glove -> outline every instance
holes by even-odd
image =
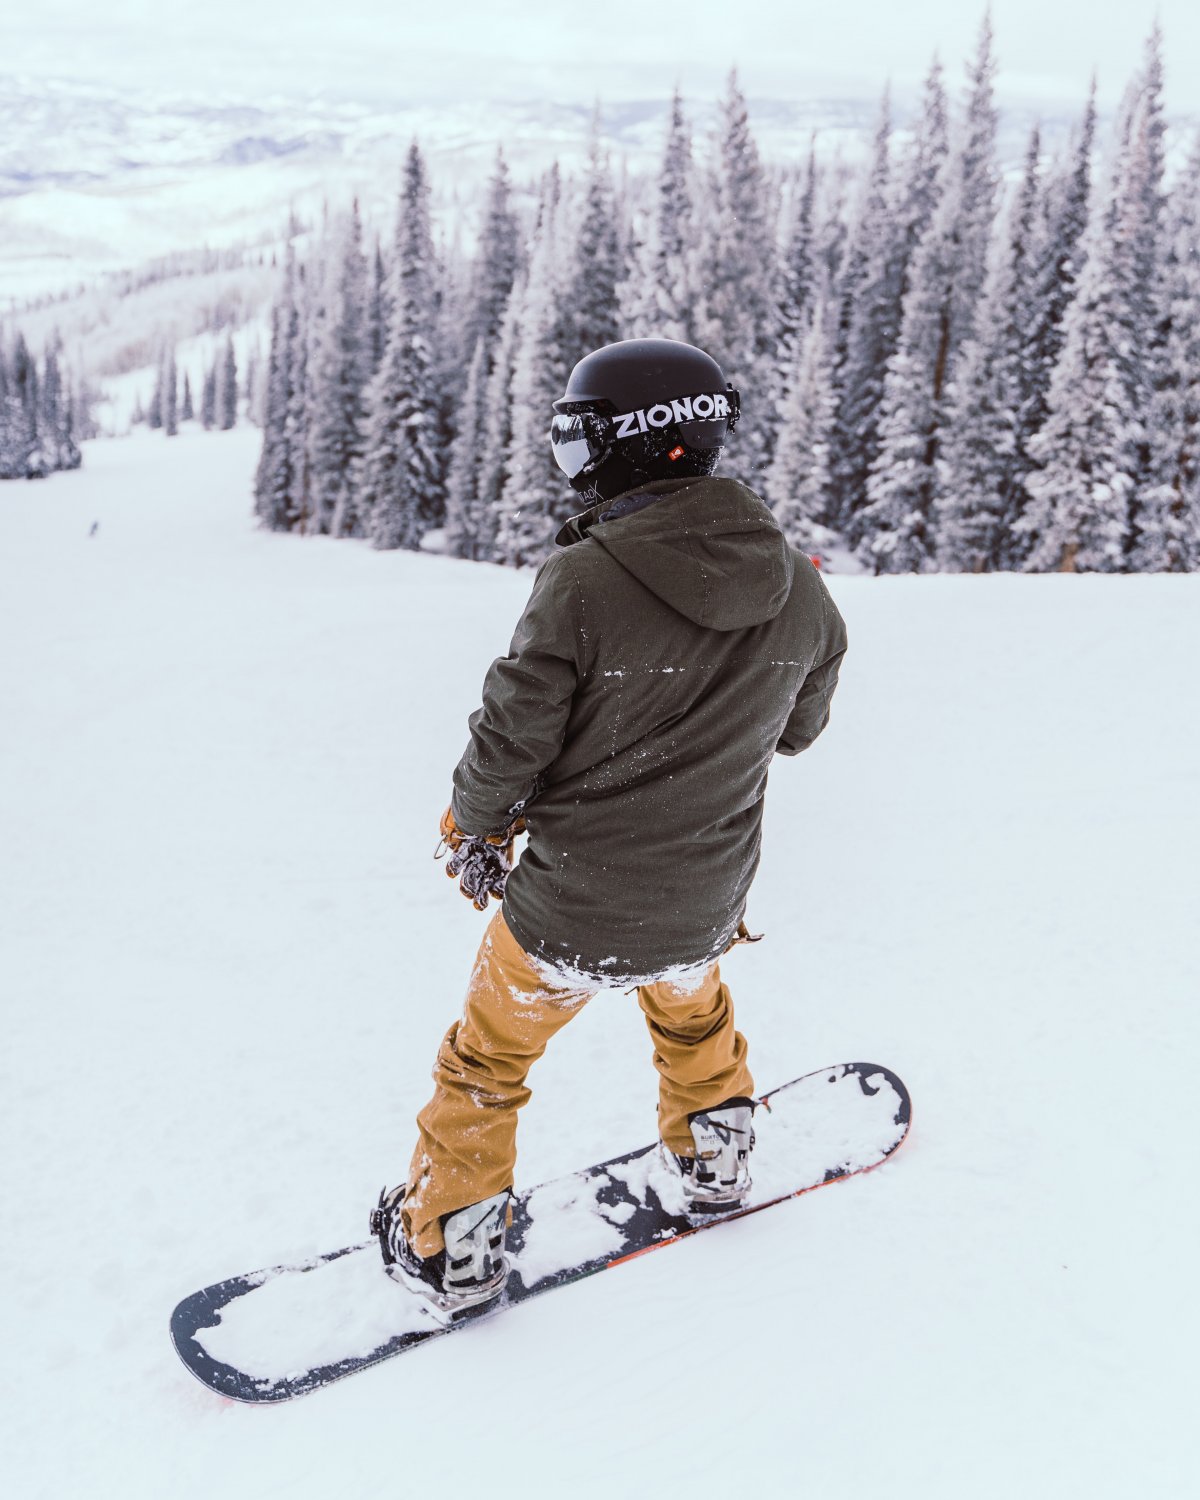
[[[441,839],[434,857],[441,857],[443,850],[449,850],[446,871],[448,877],[458,879],[462,892],[480,911],[487,908],[489,897],[502,898],[506,881],[513,864],[513,849],[516,835],[525,830],[525,820],[518,815],[503,833],[491,835],[470,835],[457,828],[449,806],[443,815],[440,826]]]
[[[762,940],[765,934],[761,933],[757,934],[750,933],[744,920],[739,921],[736,933],[724,951],[728,954],[734,946],[744,943],[754,943]]]

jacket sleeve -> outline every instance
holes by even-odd
[[[806,675],[776,748],[778,753],[794,756],[809,748],[828,723],[832,697],[837,685],[840,665],[847,648],[847,635],[844,622],[823,581],[818,574],[822,612],[821,635],[813,665]]]
[[[452,812],[458,828],[472,834],[488,834],[502,832],[514,818],[514,810],[534,795],[539,777],[558,756],[578,677],[579,601],[572,570],[561,553],[555,553],[541,566],[506,657],[495,660],[485,676],[482,705],[469,719],[471,739],[453,775]]]

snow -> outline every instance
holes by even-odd
[[[623,1203],[612,1210],[599,1202],[599,1192],[609,1183],[607,1178],[573,1174],[536,1188],[530,1197],[529,1210],[532,1221],[524,1248],[514,1262],[526,1284],[531,1285],[555,1273],[594,1258],[619,1255],[624,1242],[618,1226],[634,1211]],[[546,1234],[545,1227],[565,1228],[566,1233]]]
[[[357,1355],[367,1355],[401,1333],[437,1328],[439,1320],[434,1310],[414,1297],[407,1297],[381,1272],[378,1246],[371,1245],[372,1254],[347,1254],[301,1276],[280,1275],[266,1280],[249,1300],[232,1304],[214,1327],[204,1330],[198,1340],[212,1358],[269,1382]],[[319,1278],[321,1296],[311,1296],[313,1283]]]
[[[1195,1107],[1189,1061],[1197,1048],[1195,851],[1200,841],[1200,580],[1196,577],[829,577],[852,638],[830,729],[809,754],[773,767],[764,854],[749,921],[768,936],[724,961],[760,1089],[837,1059],[870,1058],[900,1073],[915,1099],[912,1137],[886,1168],[648,1256],[270,1413],[222,1403],[186,1374],[170,1348],[166,1319],[178,1298],[223,1276],[361,1241],[380,1186],[404,1173],[437,1042],[457,1012],[483,922],[433,862],[438,820],[483,675],[529,590],[528,573],[255,531],[248,497],[258,435],[241,429],[90,443],[82,472],[0,487],[0,866],[6,932],[0,950],[5,1385],[0,1420],[6,1491],[25,1497],[308,1497],[359,1494],[386,1481],[440,1488],[483,1473],[494,1496],[724,1495],[745,1484],[850,1500],[881,1485],[897,1497],[1186,1496],[1195,1479]],[[583,1007],[535,1069],[521,1136],[520,1180],[543,1182],[647,1140],[656,1084],[643,1022],[631,998],[609,991]]]

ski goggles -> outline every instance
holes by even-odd
[[[740,394],[730,386],[726,391],[672,399],[652,406],[614,415],[593,410],[555,415],[551,422],[550,439],[555,461],[569,480],[606,457],[616,441],[654,430],[674,428],[689,446],[701,449],[719,448],[740,417]]]
[[[577,414],[556,414],[551,422],[550,438],[554,459],[567,478],[574,478],[590,464],[596,463],[606,455],[612,444],[612,419],[591,411]]]

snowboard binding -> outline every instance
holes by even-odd
[[[664,1145],[663,1154],[667,1161],[680,1175],[690,1212],[700,1214],[729,1212],[742,1206],[752,1186],[748,1159],[755,1142],[752,1120],[754,1101],[738,1096],[713,1109],[692,1113],[687,1119],[697,1149],[694,1157],[679,1156]]]
[[[445,1248],[424,1259],[415,1254],[404,1233],[401,1215],[405,1186],[381,1190],[379,1204],[370,1215],[370,1231],[379,1239],[385,1272],[400,1284],[419,1294],[442,1312],[452,1315],[478,1309],[494,1301],[502,1292],[509,1273],[509,1263],[504,1253],[510,1195],[509,1190],[450,1214],[443,1221]]]

